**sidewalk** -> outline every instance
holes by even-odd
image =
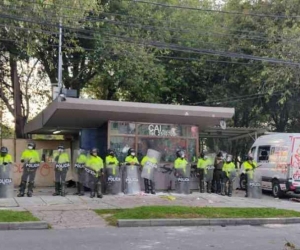
[[[55,228],[73,228],[102,227],[106,226],[104,221],[91,210],[96,209],[127,208],[141,206],[157,205],[172,206],[177,205],[181,206],[218,207],[267,207],[287,209],[300,211],[299,203],[296,203],[285,200],[276,199],[264,194],[262,199],[254,199],[244,198],[244,192],[235,190],[233,197],[222,196],[215,194],[211,194],[195,192],[190,195],[183,195],[163,193],[159,193],[156,195],[147,195],[143,194],[134,196],[122,195],[113,196],[111,195],[106,195],[101,199],[95,198],[91,199],[88,192],[85,196],[68,195],[65,197],[54,197],[51,195],[53,190],[49,189],[44,189],[40,190],[36,189],[32,198],[24,197],[20,198],[0,199],[0,209],[9,209],[21,211],[26,210],[31,212],[40,219],[48,222]],[[68,189],[70,195],[76,190]],[[169,199],[171,195],[173,199]]]

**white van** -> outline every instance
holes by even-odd
[[[261,175],[262,179],[262,190],[271,190],[274,197],[282,197],[286,192],[300,193],[300,133],[275,133],[273,134],[265,135],[258,138],[253,145],[250,151],[253,155],[254,159],[258,164],[258,168],[255,170],[257,174]],[[240,184],[241,188],[245,188],[244,182],[245,178],[245,172],[242,164],[240,175]]]

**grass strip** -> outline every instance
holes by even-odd
[[[225,207],[227,208],[219,207],[196,207],[174,206],[144,206],[140,207],[125,209],[103,209],[95,210],[96,213],[101,216],[111,225],[116,225],[118,219],[171,219],[175,218],[179,219],[198,218],[277,218],[296,217],[300,217],[300,212],[290,210],[271,208],[239,208]]]
[[[30,212],[26,211],[17,211],[5,210],[1,210],[0,213],[0,222],[22,222],[35,221],[39,221],[39,219],[38,219],[31,214]]]

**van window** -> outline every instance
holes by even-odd
[[[255,156],[256,147],[252,147],[250,152],[253,156],[254,158]]]
[[[258,147],[258,162],[267,162],[269,161],[270,149],[272,147],[268,146],[262,146]]]

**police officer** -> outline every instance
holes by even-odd
[[[224,174],[222,182],[222,186],[221,191],[222,195],[228,194],[229,198],[230,197],[232,196],[233,184],[233,180],[230,178],[231,172],[236,171],[235,165],[232,161],[232,155],[228,155],[227,154],[226,161],[223,166],[223,170]],[[228,186],[226,185],[227,183],[228,181]]]
[[[148,193],[155,194],[155,188],[154,181],[150,179],[144,178],[145,193],[150,194]],[[153,157],[150,157],[146,155],[147,156],[144,156],[141,162],[142,167],[144,167],[147,162],[150,164],[157,165],[157,159]],[[149,169],[149,171],[154,171],[154,166],[153,169]]]
[[[79,149],[78,154],[79,154],[76,160],[75,167],[78,177],[77,188],[77,192],[73,194],[76,195],[83,196],[84,194],[84,188],[83,186],[85,174],[84,171],[85,164],[87,160],[86,154],[85,150],[81,149]]]
[[[64,146],[60,145],[62,146],[58,146],[58,152],[55,156],[54,154],[55,168],[55,191],[53,194],[53,196],[59,196],[57,195],[65,196],[66,194],[66,178],[68,170],[69,166],[70,168],[70,163],[69,156],[65,151],[65,150]]]
[[[139,162],[136,156],[135,150],[131,148],[128,150],[128,154],[126,158],[125,157],[125,161],[126,165],[139,165]]]
[[[0,153],[0,165],[2,165],[5,167],[7,166],[5,165],[12,164],[13,160],[12,161],[12,157],[9,153],[8,155],[8,148],[3,146],[2,148],[1,146]]]
[[[27,144],[27,149],[22,153],[21,158],[21,163],[24,163],[23,168],[23,173],[21,179],[20,189],[19,192],[18,197],[24,197],[27,181],[29,179],[27,195],[28,197],[32,197],[33,190],[35,177],[37,168],[39,167],[40,161],[40,157],[37,151],[35,150],[36,146],[34,142],[31,142]]]
[[[220,194],[221,194],[221,183],[223,175],[223,171],[222,170],[224,162],[223,157],[223,156],[222,152],[219,152],[215,160],[214,167],[215,167],[214,174],[214,187],[215,193]]]
[[[257,167],[257,163],[254,160],[253,156],[250,152],[247,157],[247,161],[246,161],[243,163],[245,171],[246,171],[245,179],[246,183],[245,182],[246,186],[246,192],[245,197],[248,197],[248,174],[250,174],[252,173],[252,176],[254,171]]]
[[[179,149],[176,153],[177,158],[176,159],[174,162],[174,167],[176,172],[176,169],[183,169],[183,172],[185,172],[187,167],[188,162],[185,158],[185,154],[184,151],[180,150]]]
[[[206,156],[204,152],[203,151],[200,155],[200,158],[198,159],[197,166],[197,176],[199,177],[199,181],[200,193],[204,193],[205,192],[204,181],[205,175],[207,170],[206,169],[209,163],[208,157]]]
[[[112,149],[108,149],[107,153],[108,153],[105,159],[105,171],[106,183],[105,187],[106,189],[106,193],[108,193],[107,186],[108,188],[108,179],[109,175],[113,175],[115,177],[117,173],[116,168],[120,167],[119,166],[119,162],[115,154],[115,151]]]
[[[98,150],[97,148],[93,148],[90,156],[87,160],[86,165],[86,167],[92,171],[89,176],[89,183],[91,192],[89,197],[94,198],[96,193],[97,197],[98,198],[102,198],[101,183],[101,177],[103,174],[103,170],[104,166],[103,161],[98,155]]]

